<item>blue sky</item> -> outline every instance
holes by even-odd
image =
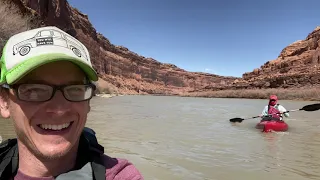
[[[115,45],[122,45],[137,53],[146,57],[151,57],[160,62],[174,64],[183,69],[194,72],[206,72],[226,76],[234,76],[241,77],[243,73],[251,71],[259,67],[269,60],[276,59],[283,48],[297,40],[304,39],[316,26],[320,26],[319,10],[320,0],[270,0],[266,1],[250,0],[138,0],[68,0],[70,4],[89,16],[89,19],[98,32],[102,33],[106,37]]]

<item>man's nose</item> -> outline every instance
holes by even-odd
[[[60,90],[57,90],[50,101],[48,101],[47,110],[47,112],[56,113],[54,114],[62,115],[69,111],[70,111],[70,102],[67,100],[65,98]]]

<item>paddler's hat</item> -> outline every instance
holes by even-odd
[[[270,95],[269,100],[273,100],[277,101],[278,99],[276,95]]]

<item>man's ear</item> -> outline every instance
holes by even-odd
[[[0,94],[0,113],[2,117],[8,119],[6,118],[10,118],[9,103],[8,95],[6,91],[5,93],[4,90],[0,90],[1,91]]]

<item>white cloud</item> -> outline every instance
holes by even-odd
[[[204,72],[212,74],[216,74],[217,72],[217,70],[209,68],[205,68],[204,71]]]

